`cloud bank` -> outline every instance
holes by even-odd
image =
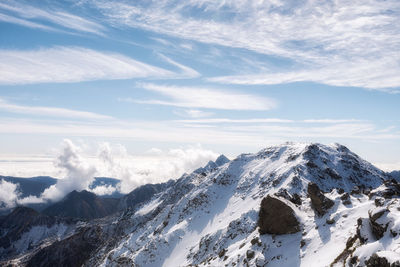
[[[32,196],[21,198],[20,195],[18,185],[1,180],[0,183],[0,209],[7,209],[12,208],[21,203],[21,205],[51,201],[58,201],[73,190],[87,190],[99,195],[110,195],[117,191],[124,194],[128,193],[138,186],[149,183],[157,183],[164,182],[170,179],[176,179],[186,172],[191,172],[195,169],[205,165],[210,160],[215,160],[218,156],[218,154],[210,150],[203,149],[200,145],[184,148],[172,149],[165,151],[155,148],[149,151],[146,157],[136,157],[129,154],[124,146],[117,144],[101,143],[96,147],[97,153],[91,156],[89,150],[95,149],[84,144],[80,146],[75,144],[70,140],[67,139],[62,142],[62,147],[54,163],[58,170],[60,178],[56,184],[49,187],[42,193],[40,197]],[[110,177],[120,179],[121,183],[116,187],[108,185],[101,185],[94,188],[89,187],[96,176],[105,177]]]

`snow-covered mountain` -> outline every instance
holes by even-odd
[[[388,175],[339,144],[330,145],[293,143],[286,143],[279,146],[268,147],[255,154],[243,154],[231,161],[225,159],[217,164],[183,176],[168,185],[146,202],[115,217],[93,221],[85,227],[97,241],[88,247],[85,258],[77,263],[89,266],[326,266],[400,266],[400,216],[399,205],[400,185]],[[50,266],[61,254],[65,257],[71,254],[63,253],[62,247],[71,247],[71,241],[64,239],[62,244],[49,242],[48,246],[26,256],[18,264]],[[75,242],[84,236],[80,231],[77,238],[68,237]]]

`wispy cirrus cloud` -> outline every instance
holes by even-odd
[[[172,78],[195,78],[201,76],[200,73],[195,70],[194,69],[179,63],[173,60],[172,59],[161,54],[158,55],[163,59],[163,60],[176,67],[180,70],[180,73],[176,73],[178,74],[174,77]]]
[[[400,42],[400,31],[399,18],[400,2],[396,0],[382,1],[377,0],[367,1],[324,1],[316,2],[311,0],[298,2],[290,1],[257,2],[244,0],[219,2],[194,0],[190,1],[166,0],[168,1],[137,1],[129,3],[118,1],[95,1],[91,3],[98,8],[109,23],[147,30],[188,40],[237,48],[242,48],[262,54],[290,60],[292,65],[267,71],[263,70],[251,73],[240,73],[238,77],[234,75],[212,79],[216,82],[244,84],[274,84],[301,81],[310,81],[337,86],[354,86],[393,92],[387,88],[400,87],[400,56],[397,52]]]
[[[279,72],[273,71],[261,74],[233,75],[208,78],[208,81],[226,84],[255,85],[268,85],[288,83],[307,81],[325,84],[335,86],[352,86],[373,89],[377,89],[390,93],[400,93],[400,89],[396,89],[400,86],[400,70],[397,57],[391,58],[384,58],[368,61],[363,60],[360,62],[345,62],[334,64],[331,66],[326,66],[317,69],[315,68],[293,71],[285,71]]]
[[[4,14],[0,13],[0,21],[16,24],[31,28],[35,28],[50,31],[56,31],[56,29],[45,25],[27,20]]]
[[[103,36],[106,29],[104,26],[87,18],[81,17],[67,12],[54,9],[37,8],[37,7],[25,3],[4,1],[4,2],[0,3],[0,12],[8,12],[7,16],[3,13],[0,17],[0,20],[32,28],[37,28],[45,30],[55,30],[56,28],[75,30],[73,31],[91,33]],[[55,25],[53,26],[45,25],[49,23]],[[46,21],[46,24],[39,22],[40,21]]]
[[[277,102],[272,99],[255,95],[241,93],[223,90],[219,90],[212,88],[190,87],[185,87],[162,85],[147,83],[142,83],[137,85],[144,89],[159,93],[170,99],[168,100],[139,100],[128,98],[118,100],[122,101],[146,104],[163,105],[191,108],[224,109],[227,110],[268,110],[277,107]]]
[[[84,119],[105,120],[112,119],[112,117],[91,112],[82,111],[74,110],[63,108],[52,107],[34,106],[18,105],[18,104],[8,102],[0,97],[0,110],[6,111],[12,113],[24,114],[33,115],[37,115],[43,117],[50,117],[67,118]]]
[[[266,142],[270,144],[290,140],[296,141],[309,140],[313,141],[330,140],[336,142],[343,139],[348,140],[376,141],[391,140],[400,140],[400,134],[397,127],[389,132],[380,132],[381,128],[372,122],[320,123],[311,125],[307,123],[281,122],[277,119],[273,122],[254,122],[245,126],[234,122],[230,123],[219,123],[217,127],[203,127],[196,127],[185,121],[136,121],[132,122],[108,120],[97,123],[82,121],[71,121],[43,120],[4,118],[0,121],[0,134],[37,134],[53,136],[88,137],[117,138],[122,138],[144,142],[176,142],[181,144],[190,143],[196,143],[222,145],[254,146],[258,147]],[[215,122],[210,124],[216,126]]]
[[[246,119],[240,119],[220,118],[209,118],[207,119],[201,119],[181,120],[176,121],[179,122],[188,123],[192,123],[205,124],[203,123],[210,124],[218,124],[222,123],[237,124],[248,124],[269,123],[291,123],[296,122],[292,120],[273,118],[266,118]]]
[[[0,84],[26,84],[37,83],[60,82],[76,82],[105,79],[103,80],[124,79],[153,77],[162,78],[174,77],[178,75],[173,72],[141,62],[126,56],[117,53],[107,52],[103,52],[85,48],[77,47],[55,47],[43,49],[23,51],[21,50],[0,50]]]
[[[351,119],[314,119],[298,120],[294,120],[275,118],[258,118],[242,119],[220,118],[209,118],[205,119],[199,119],[181,120],[177,120],[177,122],[190,123],[205,124],[203,123],[210,124],[228,123],[231,124],[245,124],[280,123],[300,123],[321,124],[332,124],[347,123],[351,123],[362,122],[361,120]]]

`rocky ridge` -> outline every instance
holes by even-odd
[[[98,233],[99,241],[79,263],[88,266],[282,266],[368,266],[385,261],[391,266],[398,266],[400,247],[399,243],[400,221],[398,184],[390,176],[359,157],[340,144],[331,145],[292,143],[286,143],[279,146],[268,147],[255,154],[242,154],[235,159],[214,167],[184,175],[162,191],[157,192],[147,201],[112,218],[87,225],[92,233]],[[56,254],[51,254],[51,249],[40,250],[24,261],[19,261],[20,265],[32,264],[40,256],[41,262],[50,263],[60,254],[58,243],[52,243],[48,248],[55,248]],[[265,224],[271,228],[265,231],[263,219],[266,212],[275,219]],[[289,221],[292,228],[282,230],[276,222]],[[63,245],[69,247],[69,239],[62,239]],[[81,240],[82,233],[78,234],[73,240]],[[285,210],[280,219],[278,211]]]

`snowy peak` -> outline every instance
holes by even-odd
[[[215,161],[210,161],[203,167],[201,167],[195,170],[194,173],[198,173],[198,174],[202,173],[206,173],[211,171],[229,162],[230,161],[225,155],[221,154]]]
[[[254,154],[242,154],[231,162],[240,162],[242,169],[252,169],[250,176],[261,180],[266,187],[285,188],[292,191],[305,191],[307,184],[310,182],[316,183],[323,191],[330,191],[335,188],[344,190],[349,193],[356,186],[363,188],[376,188],[388,177],[385,173],[359,157],[344,146],[339,144],[328,145],[324,145],[316,143],[285,143],[278,146],[272,146],[264,149]]]
[[[370,255],[379,250],[385,253],[399,249],[400,229],[398,206],[400,193],[400,185],[394,181],[388,181],[389,176],[340,144],[326,145],[311,143],[285,143],[281,145],[268,147],[254,154],[242,154],[230,162],[224,155],[190,174],[186,174],[177,180],[169,182],[159,188],[150,185],[144,186],[131,193],[125,204],[131,207],[122,214],[97,221],[87,225],[86,229],[95,236],[96,244],[86,244],[91,248],[90,253],[82,261],[87,266],[255,266],[353,266],[345,263],[356,262],[356,266],[365,266],[364,262],[388,255],[380,253],[374,258]],[[65,245],[71,246],[71,241],[78,240],[80,245],[86,232],[81,231],[60,243],[55,243],[37,255],[50,255],[58,260]],[[282,225],[292,225],[290,229],[282,229]],[[381,213],[378,206],[390,211]],[[394,257],[390,262],[398,260]]]
[[[215,163],[218,167],[223,165],[224,164],[229,162],[230,161],[225,155],[221,154],[215,161]]]

